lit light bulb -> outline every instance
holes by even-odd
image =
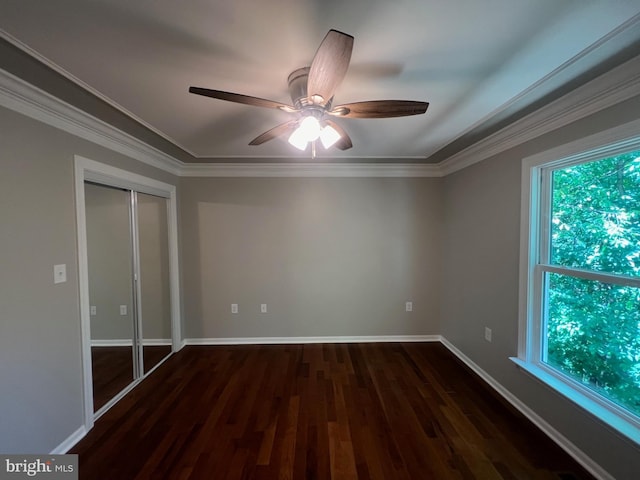
[[[289,137],[288,142],[293,146],[303,151],[306,149],[308,141],[304,132],[299,126]]]
[[[313,141],[317,140],[320,135],[321,129],[319,121],[315,117],[310,115],[305,117],[300,124],[299,129],[303,131],[307,141]]]
[[[320,138],[323,145],[325,149],[327,149],[334,145],[341,137],[340,133],[331,126],[328,125],[321,129]]]
[[[298,127],[291,135],[288,140],[291,145],[301,150],[305,150],[307,146],[308,142],[312,142],[318,139],[321,134],[321,127],[319,121],[314,116],[308,115],[300,123]]]

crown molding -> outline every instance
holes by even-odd
[[[442,176],[439,166],[431,164],[391,164],[385,163],[349,164],[309,163],[230,163],[186,164],[160,151],[137,139],[9,73],[0,68],[0,105],[66,132],[177,176],[192,177],[437,177]]]
[[[441,168],[437,165],[431,164],[402,164],[360,163],[356,164],[306,163],[245,163],[241,164],[227,163],[214,163],[216,164],[188,165],[183,166],[179,175],[187,177],[438,177],[442,176]]]
[[[443,177],[602,110],[640,94],[640,56],[621,65],[443,161],[437,164],[411,163],[229,163],[188,164],[164,153],[9,73],[0,68],[0,105],[69,133],[177,176],[188,177]]]
[[[66,70],[6,31],[0,28],[0,37],[29,56],[35,59],[39,62],[59,75],[65,78],[101,101],[130,118],[162,138],[175,145],[191,155],[195,155],[175,140],[145,121],[110,98]]]
[[[640,55],[613,69],[517,121],[443,161],[438,164],[443,177],[548,133],[640,94]]]
[[[179,175],[183,163],[159,150],[63,101],[15,76],[10,73],[0,69],[0,105],[7,108],[81,138],[132,158],[175,175]]]

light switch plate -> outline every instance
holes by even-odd
[[[411,301],[407,301],[406,303],[405,301],[405,311],[408,312],[412,312],[413,310],[413,305]]]
[[[54,265],[54,284],[56,284],[63,283],[67,281],[66,268],[66,264],[57,264],[59,265]]]
[[[261,313],[267,313],[267,304],[261,304],[261,309]]]
[[[492,331],[489,327],[485,327],[485,332],[484,337],[485,335],[485,340],[489,342],[492,342]]]
[[[90,308],[90,315],[93,316],[97,315],[97,307],[95,305],[91,305]]]
[[[231,304],[231,313],[233,314],[237,314],[238,312],[238,304]]]
[[[127,305],[120,305],[120,315],[123,316],[127,315]]]

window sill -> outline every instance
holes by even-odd
[[[558,377],[550,373],[545,369],[535,364],[526,362],[519,358],[514,357],[509,358],[521,369],[539,381],[566,397],[574,403],[588,412],[603,422],[617,433],[618,433],[637,444],[640,444],[640,424],[624,417],[613,409],[589,397]]]

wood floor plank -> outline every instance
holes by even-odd
[[[592,480],[588,473],[455,358],[444,346],[436,343],[411,343],[407,344],[354,344],[211,346],[189,346],[174,355],[97,421],[93,430],[71,450],[80,457],[80,478],[94,480],[197,479],[414,480],[521,479]]]

